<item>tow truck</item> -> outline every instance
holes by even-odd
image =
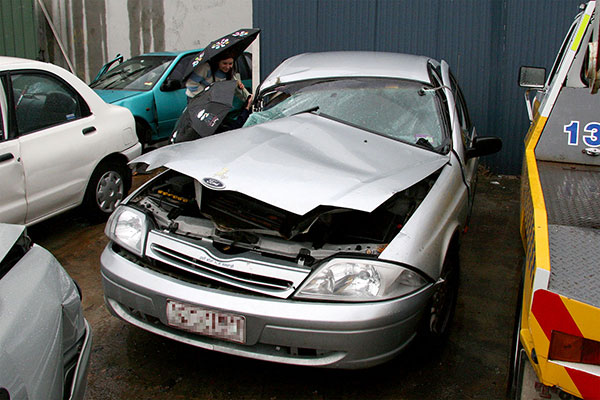
[[[561,398],[600,399],[600,96],[599,55],[598,48],[600,3],[590,1],[582,6],[563,42],[550,73],[546,79],[546,69],[524,66],[519,70],[519,85],[526,88],[525,99],[531,124],[526,136],[521,188],[520,230],[525,254],[516,318],[515,339],[513,343],[511,373],[509,380],[509,397],[515,399]],[[535,95],[531,102],[532,91]]]

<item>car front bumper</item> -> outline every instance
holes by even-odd
[[[109,243],[101,257],[101,269],[105,300],[111,313],[131,324],[159,335],[202,348],[245,357],[288,364],[352,369],[369,367],[389,360],[401,351],[415,336],[423,313],[433,290],[432,284],[409,296],[385,301],[362,303],[334,303],[301,301],[243,294],[207,288],[171,277],[139,265],[117,254]],[[246,340],[244,345],[188,332],[168,326],[166,311],[168,299],[195,305],[207,309],[243,316],[246,321]]]
[[[92,330],[87,320],[84,320],[85,324],[85,333],[82,339],[81,346],[78,356],[77,361],[75,365],[71,383],[69,388],[65,387],[65,390],[70,390],[69,400],[73,400],[84,399],[87,382],[87,376],[89,367],[92,344]]]
[[[132,146],[120,152],[127,158],[128,162],[134,159],[142,154],[142,144],[138,142]]]

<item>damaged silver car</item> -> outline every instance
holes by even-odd
[[[297,55],[285,61],[268,76],[259,89],[254,111],[244,128],[159,149],[134,160],[150,169],[168,168],[129,196],[112,215],[105,229],[110,241],[101,257],[104,292],[109,311],[120,318],[150,332],[202,348],[263,360],[299,365],[344,368],[365,368],[391,359],[420,333],[434,342],[444,339],[455,307],[459,277],[458,245],[472,206],[478,157],[498,151],[502,143],[495,137],[478,137],[470,122],[463,97],[446,63],[425,57],[387,53],[335,52]]]
[[[31,241],[24,226],[0,223],[0,322],[0,399],[6,400],[31,399],[60,399],[69,400],[84,399],[92,345],[92,329],[83,315],[80,289],[52,254]]]

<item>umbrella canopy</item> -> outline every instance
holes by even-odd
[[[172,142],[176,143],[188,141],[212,135],[219,127],[227,114],[231,110],[234,93],[237,83],[234,79],[216,82],[206,87],[203,92],[194,97],[187,105],[177,123],[172,136]]]
[[[183,75],[182,84],[185,85],[185,82],[194,69],[198,66],[213,59],[220,54],[226,51],[235,59],[244,52],[247,47],[254,41],[260,32],[260,28],[252,28],[248,29],[239,29],[210,43],[198,54],[186,68]]]

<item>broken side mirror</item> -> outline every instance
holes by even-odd
[[[475,137],[472,142],[471,146],[466,152],[466,159],[484,156],[496,153],[500,151],[502,147],[502,142],[500,138],[492,136],[485,136],[483,137]]]
[[[174,91],[182,88],[183,86],[180,80],[167,78],[161,86],[160,89],[165,92]]]

